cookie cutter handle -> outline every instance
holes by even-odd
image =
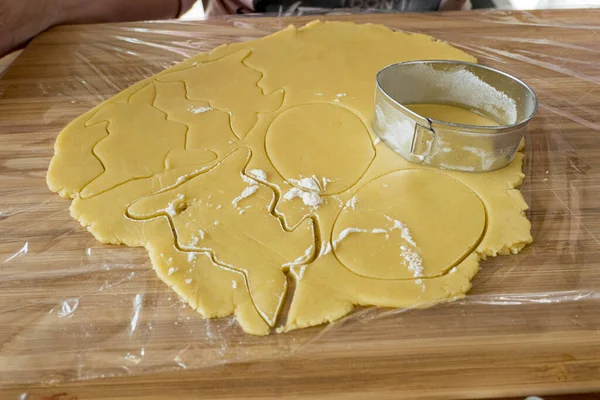
[[[435,132],[430,127],[426,127],[416,123],[410,150],[411,156],[418,159],[422,162],[430,155],[434,146],[435,138]]]
[[[411,162],[416,163],[423,163],[427,158],[434,147],[435,139],[435,133],[432,128],[429,120],[402,107],[382,90],[376,90],[375,97],[375,113],[373,121],[373,126],[375,131],[382,140],[395,151]],[[392,130],[393,134],[385,134]]]

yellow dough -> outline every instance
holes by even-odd
[[[335,222],[332,238],[334,252],[339,261],[350,270],[361,276],[385,279],[409,279],[441,276],[469,255],[478,243],[484,231],[486,218],[483,204],[475,193],[459,181],[441,172],[411,169],[394,172],[374,180],[358,190],[352,201],[346,205]]]
[[[378,140],[371,129],[376,72],[390,63],[421,59],[450,59],[475,62],[473,57],[429,36],[392,31],[384,26],[333,22],[315,22],[299,29],[291,27],[259,40],[218,47],[211,52],[198,55],[133,86],[73,121],[58,136],[47,177],[49,188],[73,200],[70,213],[101,242],[146,247],[157,275],[205,318],[234,316],[246,332],[259,335],[316,325],[343,317],[355,306],[423,307],[464,297],[483,257],[517,252],[532,240],[523,197],[517,189],[523,179],[521,153],[504,169],[482,174],[439,170],[407,162]],[[435,105],[413,105],[430,118],[462,118],[483,125],[482,115]]]

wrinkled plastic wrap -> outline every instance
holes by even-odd
[[[285,27],[288,23],[303,24],[309,19],[235,18],[198,23],[170,22],[58,28],[36,39],[0,80],[0,383],[50,383],[170,370],[197,369],[221,364],[262,360],[328,351],[351,351],[368,348],[372,340],[400,347],[404,340],[433,340],[440,345],[453,338],[488,338],[512,335],[576,332],[590,335],[600,327],[600,186],[598,178],[600,142],[600,93],[599,34],[600,14],[507,13],[499,12],[414,15],[337,15],[329,18],[384,23],[394,28],[431,34],[476,56],[481,62],[515,75],[534,87],[540,101],[540,111],[531,124],[526,142],[525,181],[521,190],[527,202],[534,241],[519,254],[485,260],[466,299],[424,310],[359,309],[334,324],[260,338],[243,333],[233,319],[204,320],[156,277],[144,249],[100,244],[68,214],[70,202],[47,190],[45,174],[56,135],[70,120],[137,81],[150,76],[194,54],[228,42],[253,39]]]

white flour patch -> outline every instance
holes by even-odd
[[[320,180],[315,174],[310,177],[306,177],[298,179],[289,179],[289,181],[298,186],[292,188],[283,196],[285,200],[289,201],[298,198],[302,199],[303,203],[308,206],[315,208],[317,208],[324,202],[320,194],[326,190],[327,184],[332,180],[322,177]]]
[[[307,268],[307,266],[304,266],[300,267],[298,275],[298,278],[300,281],[303,277]]]
[[[400,230],[401,238],[416,250],[414,250],[404,245],[400,246],[401,256],[404,260],[405,264],[412,273],[414,277],[418,278],[423,276],[423,261],[418,252],[418,247],[410,232],[410,231],[406,225],[400,221],[392,218],[390,216],[386,216],[387,219],[394,224],[389,230]]]
[[[322,244],[321,249],[319,255],[319,257],[329,254],[332,250],[332,247],[330,242],[328,241],[323,243]]]
[[[390,105],[383,103],[375,107],[375,113],[376,115],[375,122],[384,133],[383,139],[387,145],[397,152],[406,157],[410,156],[408,155],[413,136],[414,126],[409,120],[394,118],[397,112],[397,110]]]
[[[437,90],[442,96],[437,100],[441,103],[462,103],[467,104],[478,110],[482,110],[489,115],[498,115],[500,109],[505,117],[504,125],[514,124],[517,119],[517,108],[515,100],[510,97],[505,93],[498,90],[471,72],[465,69],[460,69],[450,72],[437,70],[428,65],[415,66],[424,81],[429,82],[434,82]]]
[[[213,108],[209,106],[200,107],[196,107],[190,106],[188,109],[188,111],[194,114],[199,114],[213,110]]]
[[[353,210],[355,209],[358,202],[358,198],[355,196],[354,196],[350,198],[346,204],[346,207],[348,207],[352,209]]]
[[[310,258],[313,253],[314,246],[310,245],[305,251],[305,253],[292,262],[286,263],[282,265],[290,267],[292,266],[305,264]]]
[[[477,148],[469,146],[463,146],[463,149],[466,151],[478,156],[483,157],[487,154],[486,153],[484,150]]]
[[[413,246],[417,247],[417,246],[411,235],[411,234],[407,226],[403,223],[388,216],[386,216],[386,220],[387,219],[393,223],[395,225],[390,229],[393,230],[400,230],[401,234],[401,236],[405,241]]]
[[[285,200],[289,200],[288,201],[301,196],[303,192],[303,191],[295,187],[291,189],[283,196]]]
[[[412,272],[414,277],[418,278],[423,276],[423,270],[422,259],[418,253],[411,249],[405,246],[401,246],[401,255],[404,259],[407,267]]]
[[[255,183],[254,185],[246,187],[239,196],[236,197],[232,202],[233,206],[237,208],[239,202],[249,197],[254,194],[258,191],[258,187]]]
[[[320,180],[313,175],[314,176],[306,178],[302,178],[299,180],[290,180],[294,183],[295,183],[303,189],[308,190],[314,191],[320,193],[321,191],[321,184]]]
[[[255,185],[258,183],[255,180],[243,174],[242,173],[241,177],[243,181],[249,185]]]
[[[253,169],[248,172],[252,175],[252,176],[263,181],[267,181],[267,173],[263,170],[257,169]]]
[[[308,191],[304,191],[298,188],[293,187],[284,195],[284,199],[289,201],[297,198],[301,198],[304,204],[314,208],[318,208],[322,204],[322,200],[319,194],[314,192]]]
[[[322,204],[322,200],[320,196],[317,193],[313,192],[304,192],[302,195],[302,201],[307,205],[311,207],[316,208],[320,205]]]
[[[387,230],[385,229],[379,228],[375,228],[371,230],[371,233],[378,234],[384,234],[387,240],[388,238],[389,240],[389,234]]]
[[[178,214],[181,210],[181,208],[184,204],[185,196],[182,194],[178,194],[180,195],[177,195],[176,199],[169,203],[169,204],[165,210],[169,216],[173,217]]]
[[[415,282],[418,286],[419,284],[422,292],[423,290],[423,293],[426,289],[426,287],[423,279],[419,278],[420,279],[416,279]]]
[[[475,171],[475,167],[471,166],[462,166],[452,165],[444,163],[440,163],[439,166],[442,169],[450,170],[454,170],[466,172],[471,172]]]
[[[347,237],[351,234],[356,233],[364,233],[369,232],[365,229],[353,227],[350,227],[345,229],[339,234],[337,239],[335,241],[334,239],[333,247],[336,248],[338,243],[345,239]]]

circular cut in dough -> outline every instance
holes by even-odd
[[[485,230],[486,214],[482,201],[474,192],[458,180],[438,171],[414,169],[392,172],[373,181],[359,189],[355,197],[348,202],[339,215],[334,226],[332,237],[335,255],[348,269],[362,276],[385,279],[415,279],[442,275],[472,252],[479,242]]]
[[[278,116],[269,127],[266,138],[266,151],[274,166],[284,178],[293,185],[298,187],[298,181],[303,178],[315,177],[319,184],[321,194],[334,194],[339,193],[353,186],[365,172],[375,156],[375,151],[366,127],[358,116],[346,108],[328,103],[315,103],[295,107],[285,111]]]

